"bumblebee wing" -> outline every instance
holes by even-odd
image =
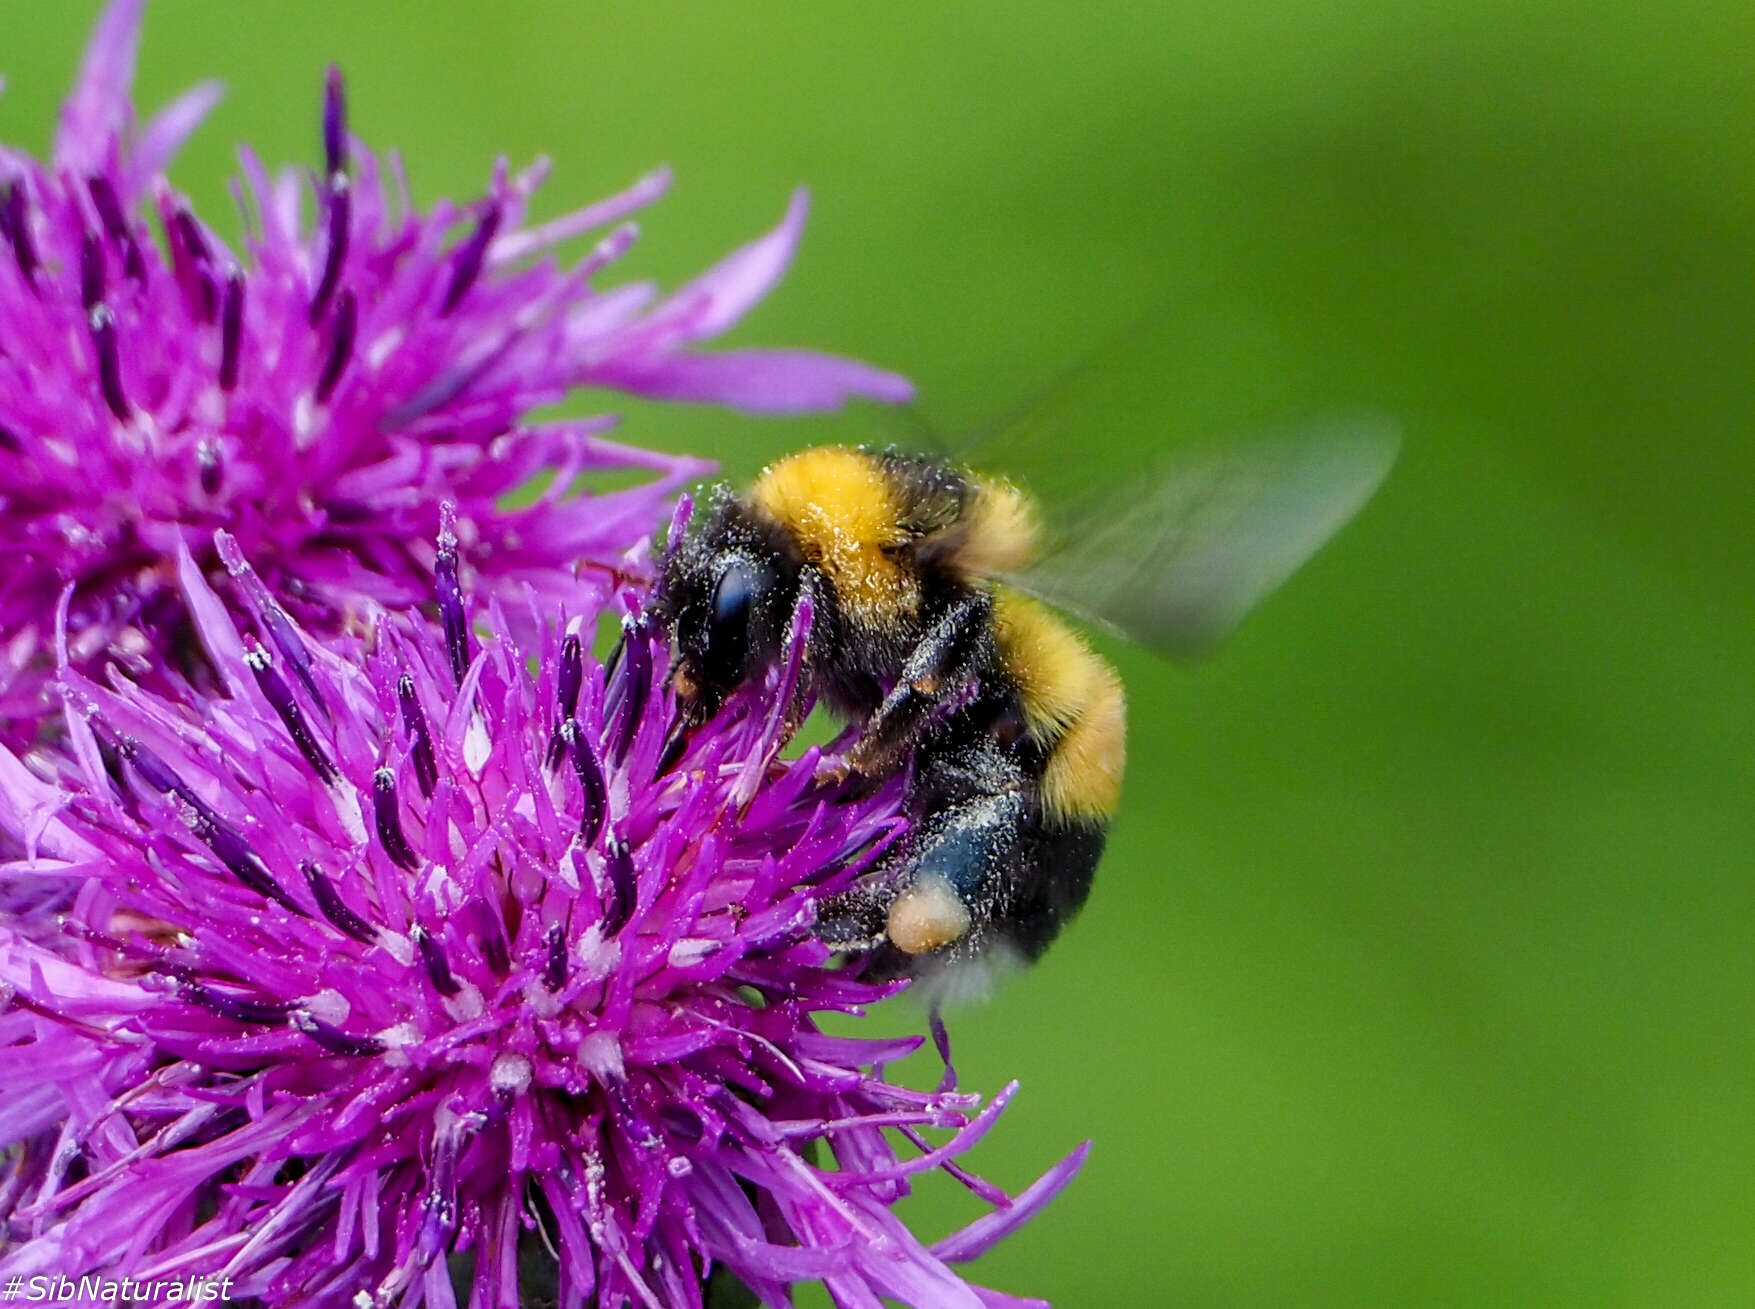
[[[1187,316],[1160,306],[1055,379],[999,421],[957,440],[943,441],[919,413],[911,414],[912,438],[903,443],[1016,482],[1036,504],[1043,523],[1035,563],[998,579],[1070,613],[1177,659],[1194,659],[1208,651],[1357,512],[1386,475],[1400,445],[1391,423],[1378,419],[1332,422],[1219,447],[1188,445],[1180,438],[1190,425],[1183,397],[1210,392],[1212,379],[1203,376],[1206,347],[1187,328]],[[1148,457],[1102,457],[1092,446],[1098,433],[1122,436]]]
[[[1152,465],[1122,469],[1122,487],[1098,490],[1092,478],[1067,506],[1045,505],[1044,549],[1035,563],[1006,582],[1106,629],[1114,630],[1173,658],[1189,660],[1206,653],[1358,511],[1387,474],[1400,443],[1388,423],[1368,422],[1322,427],[1292,435],[1164,456]]]

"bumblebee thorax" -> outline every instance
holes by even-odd
[[[749,498],[753,507],[790,533],[804,557],[823,570],[846,614],[865,625],[876,625],[918,612],[919,590],[917,575],[892,553],[912,541],[902,502],[880,457],[845,446],[825,446],[802,451],[770,465],[752,486]]]

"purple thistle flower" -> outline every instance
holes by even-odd
[[[394,159],[387,168],[348,134],[341,79],[330,75],[322,117],[323,169],[313,182],[294,169],[273,177],[247,148],[241,151],[245,241],[233,251],[168,184],[163,169],[219,95],[213,84],[196,87],[135,133],[129,92],[144,0],[113,0],[97,30],[47,163],[0,148],[0,533],[10,550],[0,582],[0,733],[25,742],[46,708],[49,616],[65,583],[75,584],[67,631],[76,663],[118,657],[138,676],[178,641],[174,560],[185,541],[211,572],[213,530],[228,530],[309,625],[333,631],[364,601],[399,605],[431,596],[437,503],[452,500],[479,589],[510,598],[528,584],[547,602],[584,591],[598,601],[643,569],[639,551],[658,508],[703,465],[605,442],[612,417],[536,423],[525,416],[583,385],[770,413],[834,407],[852,396],[907,399],[905,380],[854,362],[801,351],[690,351],[730,327],[784,275],[805,218],[804,194],[795,196],[780,226],[664,299],[645,283],[599,290],[594,280],[631,245],[634,214],[665,191],[663,171],[602,202],[534,227],[524,217],[547,165],[514,175],[501,163],[480,200],[415,212]],[[656,479],[627,491],[574,497],[579,475],[605,469],[650,470]],[[556,260],[556,246],[607,229],[593,249],[569,267]],[[515,510],[504,500],[542,474],[552,476],[545,494]]]
[[[975,1257],[1042,1207],[1078,1170],[1082,1147],[1013,1199],[955,1163],[992,1125],[1014,1088],[983,1106],[946,1079],[927,1093],[886,1081],[882,1068],[921,1044],[826,1035],[819,1014],[857,1011],[898,989],[840,967],[810,931],[817,900],[844,887],[902,835],[900,778],[864,795],[818,777],[816,748],[790,763],[778,755],[811,617],[807,599],[793,617],[788,663],[734,699],[668,763],[678,722],[666,681],[668,654],[627,594],[618,658],[599,666],[573,625],[527,622],[541,648],[515,644],[503,603],[445,595],[440,622],[411,612],[327,641],[293,626],[225,535],[216,542],[244,614],[234,620],[187,551],[178,560],[178,586],[224,695],[206,699],[165,673],[160,691],[91,681],[62,657],[66,737],[24,759],[0,748],[0,896],[33,909],[0,920],[0,1143],[13,1143],[0,1174],[1,1277],[49,1271],[149,1278],[221,1273],[265,1305],[517,1306],[532,1291],[527,1257],[543,1250],[561,1306],[702,1306],[714,1270],[735,1276],[766,1305],[790,1305],[789,1284],[820,1279],[839,1305],[998,1306],[1034,1303],[966,1284],[948,1265]],[[909,1233],[890,1208],[918,1174],[948,1171],[993,1206],[988,1216],[930,1248]]]

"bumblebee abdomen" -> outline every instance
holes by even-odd
[[[1125,762],[1125,697],[1120,680],[1113,668],[1043,606],[1003,587],[995,596],[994,621],[996,643],[1007,675],[1013,683],[1028,732],[1046,754],[1039,786],[1044,815],[1052,823],[1103,822],[1113,813],[1118,802]]]

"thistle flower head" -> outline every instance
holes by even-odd
[[[244,607],[234,620],[188,551],[179,556],[179,586],[223,695],[98,684],[62,660],[66,738],[26,760],[0,750],[0,894],[36,908],[0,921],[0,1141],[16,1143],[0,1176],[0,1215],[10,1242],[0,1274],[82,1270],[142,1278],[224,1273],[265,1305],[520,1305],[533,1252],[550,1271],[558,1304],[699,1306],[714,1270],[725,1269],[768,1305],[789,1305],[789,1283],[821,1279],[840,1304],[954,1307],[1027,1303],[969,1285],[950,1270],[1028,1218],[1077,1171],[1081,1150],[1013,1200],[954,1163],[994,1122],[1012,1088],[982,1108],[952,1082],[925,1093],[887,1081],[882,1068],[919,1044],[827,1035],[821,1014],[857,1011],[895,989],[840,968],[810,932],[817,902],[869,868],[902,833],[899,779],[864,795],[818,778],[816,749],[788,763],[778,753],[811,619],[807,600],[793,616],[787,664],[731,702],[678,753],[665,650],[626,596],[618,657],[598,665],[575,625],[550,624],[538,649],[514,642],[503,605],[442,588],[439,622],[407,614],[358,639],[302,632],[223,534],[216,545]],[[915,1176],[949,1171],[994,1205],[975,1225],[928,1249],[890,1210]]]
[[[135,132],[129,94],[143,0],[113,0],[96,33],[47,162],[0,149],[0,534],[10,550],[0,577],[0,728],[25,741],[44,709],[50,614],[65,583],[75,586],[66,626],[75,662],[121,659],[137,676],[158,664],[185,624],[174,581],[176,553],[185,546],[211,571],[213,530],[226,529],[307,624],[333,631],[362,600],[399,604],[431,595],[437,503],[453,501],[477,589],[510,598],[528,584],[547,601],[585,589],[601,600],[641,566],[637,553],[656,508],[703,466],[605,442],[611,417],[536,423],[528,414],[584,385],[767,412],[831,407],[851,396],[906,398],[904,380],[850,361],[796,351],[691,352],[690,346],[724,332],[784,274],[805,216],[801,192],[778,228],[663,299],[644,283],[601,289],[596,282],[635,237],[629,218],[666,189],[662,171],[606,200],[535,227],[525,219],[544,164],[514,175],[501,163],[480,199],[416,211],[399,176],[348,133],[342,81],[332,73],[323,101],[321,171],[270,174],[248,149],[241,151],[245,237],[235,249],[170,186],[163,169],[218,96],[201,85]],[[652,481],[614,494],[573,496],[579,476],[605,469],[650,471]],[[561,263],[556,247],[594,233],[600,239],[580,260]],[[548,474],[548,493],[516,509],[505,497]]]

